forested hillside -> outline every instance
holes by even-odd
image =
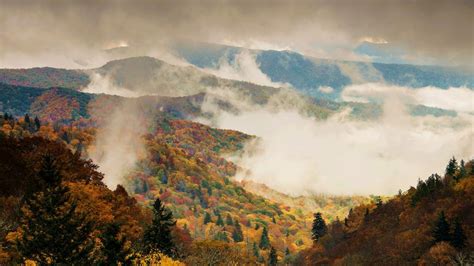
[[[362,205],[352,209],[345,219],[331,223],[316,240],[313,247],[302,252],[297,261],[298,265],[330,264],[343,265],[469,265],[474,262],[473,252],[474,248],[474,177],[474,161],[467,162],[453,158],[449,162],[444,176],[433,174],[425,180],[420,180],[416,186],[385,202],[379,201],[375,204]]]

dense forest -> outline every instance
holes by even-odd
[[[271,265],[284,264],[305,265],[324,264],[347,265],[453,264],[472,261],[473,237],[474,170],[473,163],[450,159],[444,177],[434,174],[414,187],[391,198],[354,199],[347,214],[337,217],[329,205],[308,212],[305,208],[292,204],[280,204],[246,191],[245,185],[232,180],[237,166],[221,158],[220,154],[238,151],[243,141],[252,137],[236,131],[218,130],[190,121],[161,119],[153,132],[145,135],[148,153],[123,185],[111,190],[102,182],[103,176],[85,155],[93,145],[96,130],[86,118],[71,124],[55,125],[27,115],[19,118],[5,113],[0,119],[0,186],[1,243],[0,258],[2,265],[34,261],[40,264],[122,264],[161,263],[165,265],[178,265],[182,263],[192,265],[266,264]]]

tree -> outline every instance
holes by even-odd
[[[266,249],[270,247],[270,242],[267,229],[266,227],[263,227],[263,229],[260,241],[259,246],[261,249]]]
[[[325,235],[327,231],[327,227],[325,222],[320,212],[317,212],[314,216],[313,224],[312,229],[312,240],[316,243],[321,237]]]
[[[268,264],[271,266],[276,266],[278,262],[277,254],[275,248],[272,246],[271,245],[270,249],[268,261]]]
[[[232,239],[233,237],[234,242],[242,242],[243,240],[244,239],[242,230],[239,222],[236,219],[234,229],[232,235]]]
[[[31,122],[30,118],[28,114],[25,114],[24,118],[24,122],[28,124],[32,123]]]
[[[87,264],[88,262],[89,253],[92,249],[93,243],[90,236],[93,226],[92,222],[86,220],[86,216],[77,212],[76,213],[77,203],[70,197],[69,188],[62,183],[63,177],[56,165],[55,159],[49,155],[45,155],[43,159],[42,165],[37,177],[38,181],[42,183],[42,187],[37,191],[27,194],[24,205],[22,209],[22,222],[20,226],[22,235],[17,244],[18,251],[24,259],[30,259],[35,261],[41,265],[46,264],[64,264],[68,265]]]
[[[205,212],[205,215],[203,223],[206,224],[210,223],[211,222],[212,222],[210,214],[207,212]]]
[[[224,222],[219,212],[218,214],[216,224],[219,226],[224,226]]]
[[[464,160],[461,160],[459,168],[459,173],[457,177],[456,176],[456,180],[458,180],[464,178],[466,175],[467,177],[467,171],[466,169]]]
[[[253,245],[253,253],[256,258],[259,258],[260,256],[259,247],[258,247],[256,242],[254,242]]]
[[[451,243],[452,246],[459,250],[463,248],[467,239],[466,235],[465,235],[460,222],[459,219],[456,219],[455,222],[453,232],[450,243]]]
[[[127,262],[126,258],[128,254],[124,247],[126,240],[124,237],[120,237],[120,227],[118,223],[113,222],[106,225],[100,237],[102,245],[101,251],[102,257],[99,264],[104,265],[118,265],[119,263],[123,264]]]
[[[380,208],[383,204],[383,202],[380,196],[375,196],[375,203],[378,208]]]
[[[446,175],[453,176],[458,168],[458,165],[456,160],[454,156],[449,162],[446,168]]]
[[[444,211],[441,211],[439,215],[433,231],[433,236],[435,244],[436,242],[449,241],[450,239],[450,226],[446,219]]]
[[[37,116],[36,115],[34,121],[36,129],[37,130],[39,130],[41,126],[41,123]]]
[[[227,214],[226,219],[226,224],[232,226],[234,224],[233,221],[232,216],[231,218],[230,214]]]
[[[173,218],[172,212],[167,208],[164,205],[158,197],[153,204],[154,217],[151,225],[145,230],[143,239],[145,252],[151,252],[157,250],[169,256],[174,256],[175,250],[175,245],[171,233],[172,229],[176,223]]]

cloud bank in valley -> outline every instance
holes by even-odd
[[[258,136],[257,140],[247,144],[243,156],[232,159],[243,169],[236,175],[237,179],[248,179],[265,184],[280,191],[293,194],[316,193],[345,194],[392,194],[416,184],[417,178],[425,178],[434,172],[443,173],[447,160],[453,155],[458,158],[471,159],[474,154],[473,133],[472,128],[473,116],[463,112],[471,110],[460,105],[458,117],[435,117],[431,116],[415,117],[409,115],[406,110],[407,104],[419,103],[436,105],[440,104],[444,107],[456,107],[449,102],[437,101],[439,93],[451,99],[459,97],[473,96],[473,91],[460,88],[453,88],[444,92],[440,89],[430,88],[406,95],[408,90],[413,89],[375,84],[364,84],[357,87],[348,87],[343,94],[352,94],[357,91],[362,98],[365,93],[366,100],[373,96],[373,91],[377,91],[379,98],[383,100],[383,116],[375,121],[357,121],[348,117],[349,110],[345,110],[324,121],[303,115],[296,109],[280,108],[274,104],[260,108],[241,104],[239,114],[222,112],[217,112],[212,124],[218,127],[237,130]],[[208,105],[207,110],[212,111],[213,107]],[[272,104],[280,101],[273,98]],[[239,104],[240,99],[233,104]]]

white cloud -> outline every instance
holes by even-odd
[[[474,112],[474,90],[467,88],[455,88],[443,89],[432,87],[427,87],[416,89],[378,83],[370,83],[366,84],[362,84],[349,86],[345,88],[341,96],[344,101],[366,102],[372,100],[379,100],[389,98],[396,98],[403,99],[404,102],[458,111],[459,112]]]
[[[393,96],[385,93],[380,96],[384,101],[384,115],[377,121],[356,121],[347,117],[348,109],[322,122],[300,114],[297,104],[293,109],[283,108],[277,109],[275,105],[249,108],[243,105],[239,114],[222,112],[217,113],[214,122],[218,127],[237,130],[257,136],[257,140],[247,144],[243,156],[233,159],[243,169],[237,173],[237,179],[249,179],[266,184],[280,191],[293,194],[316,193],[347,194],[392,194],[416,184],[417,178],[425,178],[435,172],[443,173],[447,160],[453,155],[458,158],[471,159],[474,155],[472,124],[474,118],[466,113],[455,117],[435,117],[429,116],[413,117],[405,112],[406,98]],[[386,91],[373,84],[367,84],[369,91]],[[389,87],[396,92],[405,91],[404,88]],[[447,92],[457,93],[449,89]],[[272,100],[273,104],[279,100]]]
[[[327,86],[320,86],[318,90],[323,93],[329,94],[333,92],[335,90],[331,87]]]
[[[250,82],[261,85],[275,87],[283,87],[284,84],[271,81],[271,79],[261,71],[255,59],[255,55],[247,50],[244,50],[235,56],[235,60],[232,62],[228,62],[227,58],[223,57],[219,62],[218,68],[206,68],[202,70],[222,78]]]

